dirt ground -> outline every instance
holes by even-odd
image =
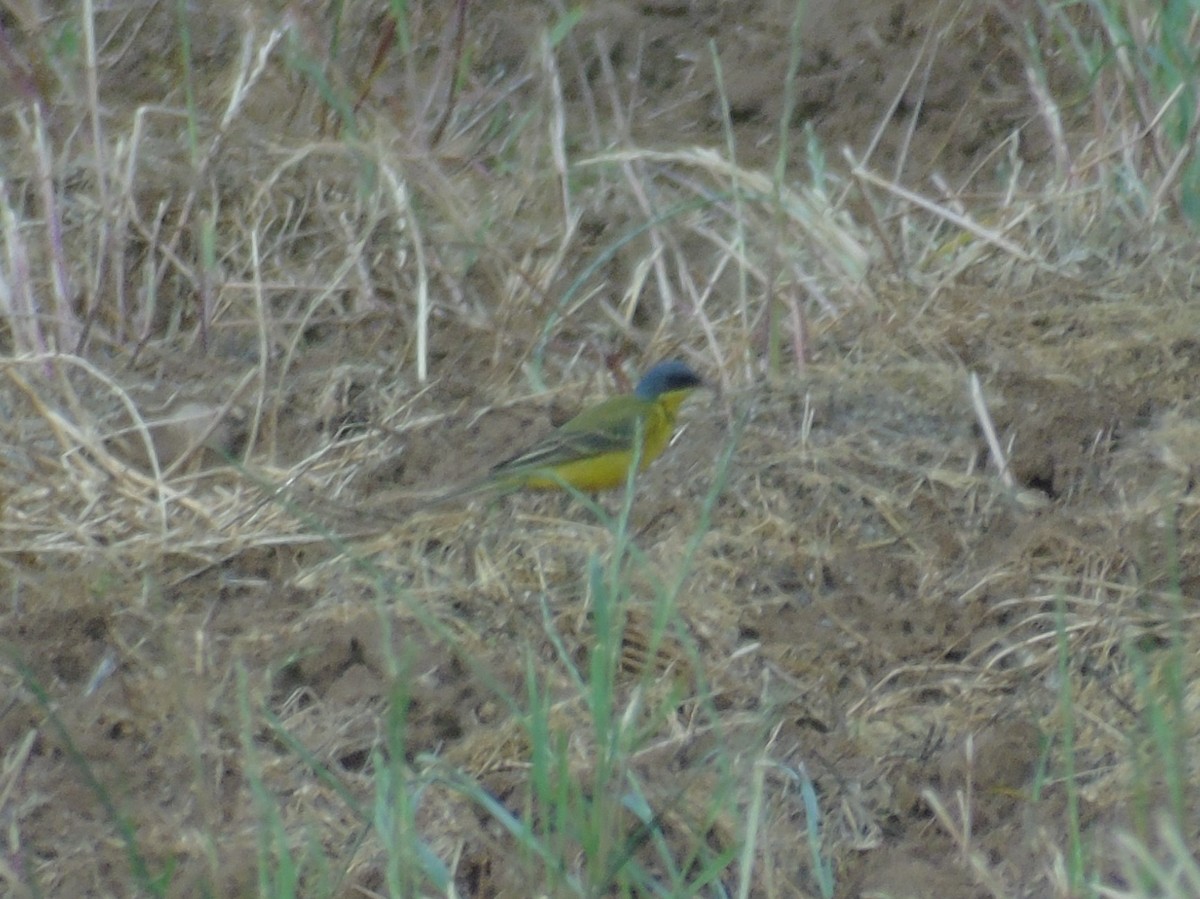
[[[695,282],[715,285],[704,307],[673,304],[639,224],[669,204],[668,188],[702,181],[698,168],[659,161],[664,193],[640,208],[585,165],[571,174],[579,218],[565,246],[557,180],[528,188],[523,143],[504,144],[504,124],[451,134],[428,165],[405,135],[437,119],[410,90],[437,70],[445,13],[415,13],[414,74],[389,63],[362,92],[384,18],[380,4],[347,12],[341,82],[377,122],[414,181],[453,182],[453,198],[405,223],[364,202],[347,215],[332,197],[352,194],[354,169],[336,155],[336,114],[282,62],[270,60],[195,185],[180,117],[146,115],[130,226],[71,276],[80,284],[127,281],[131,308],[147,269],[159,272],[156,317],[127,327],[107,286],[82,357],[61,376],[15,358],[20,341],[6,333],[4,412],[13,438],[5,452],[0,811],[4,889],[60,897],[133,895],[135,878],[118,821],[127,823],[151,872],[169,872],[169,896],[255,895],[263,830],[256,789],[277,797],[285,832],[331,861],[299,894],[385,895],[382,854],[350,803],[369,805],[387,710],[400,677],[408,704],[407,761],[456,767],[519,812],[528,750],[507,698],[524,696],[530,663],[552,685],[559,725],[585,728],[562,655],[585,667],[595,638],[588,559],[615,551],[612,532],[569,498],[525,495],[423,508],[423,496],[466,480],[665,355],[687,357],[716,386],[685,405],[680,439],[641,481],[632,514],[622,685],[674,710],[633,766],[665,815],[664,840],[683,841],[719,778],[707,761],[720,745],[747,768],[768,763],[752,896],[819,896],[794,771],[813,779],[838,897],[1068,896],[1063,857],[1072,814],[1083,826],[1088,866],[1119,887],[1118,833],[1150,833],[1166,779],[1129,765],[1149,747],[1137,679],[1167,679],[1178,635],[1195,647],[1200,450],[1200,327],[1193,240],[1129,233],[1088,220],[1026,231],[1026,262],[971,255],[947,230],[934,254],[874,242],[868,194],[846,200],[868,260],[853,290],[803,292],[806,331],[769,373],[766,315],[743,316],[734,272],[708,269],[713,249],[692,230],[653,252],[695,262]],[[561,106],[538,127],[580,158],[624,146],[666,152],[736,143],[740,167],[769,175],[782,154],[798,180],[811,178],[807,128],[837,173],[854,161],[923,192],[1001,193],[1007,177],[1053,165],[1021,51],[1032,5],[813,0],[806,8],[787,151],[779,150],[794,15],[790,4],[616,0],[588,5],[556,51],[557,95],[538,40],[556,5],[472,6],[462,106],[503,124],[553,95]],[[137,3],[96,13],[104,60],[97,89],[114,134],[132,134],[139,104],[182,109],[174,8]],[[496,822],[452,791],[430,786],[417,818],[462,896],[533,896]],[[248,27],[268,33],[274,12],[225,4],[189,13],[201,122],[220,122]],[[45,121],[50,141],[80,162],[60,186],[69,243],[106,220],[68,100]],[[212,207],[211,330],[201,342],[195,308],[203,228],[168,229]],[[163,467],[199,443],[175,469],[156,479],[122,396],[148,419],[185,418],[153,431]],[[23,150],[6,163],[10,202],[36,202],[36,168]],[[428,380],[418,380],[417,266],[429,268]],[[298,58],[330,27],[329,10],[296,6]],[[9,66],[2,139],[22,148],[21,91]],[[685,570],[673,595],[679,630],[652,640],[656,597]],[[998,471],[970,391],[973,373],[1010,467]],[[7,7],[2,23],[22,59],[36,60],[28,19]],[[739,846],[741,821],[705,822],[714,853]],[[240,218],[259,184],[276,220]],[[1195,654],[1188,655],[1180,702],[1195,716]],[[1074,701],[1073,747],[1063,746],[1063,677]],[[237,252],[258,228],[258,275]],[[45,93],[60,75],[29,63],[32,84]],[[266,288],[272,330],[262,329],[254,278]],[[1079,92],[1066,69],[1047,73],[1056,90]],[[731,861],[722,885],[733,895],[739,868]],[[1068,790],[1067,749],[1081,786]]]

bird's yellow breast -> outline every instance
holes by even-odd
[[[548,467],[544,474],[535,472],[522,479],[521,486],[527,489],[540,490],[561,489],[564,482],[580,492],[594,492],[618,488],[627,482],[634,455],[632,442],[629,448],[562,462]],[[664,451],[671,437],[675,417],[673,413],[684,397],[668,402],[665,397],[648,405],[641,417],[642,444],[638,470],[643,470]]]

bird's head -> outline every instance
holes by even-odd
[[[635,388],[635,395],[641,400],[663,402],[674,410],[692,390],[704,386],[704,381],[691,367],[681,360],[668,360],[656,364],[645,373]]]

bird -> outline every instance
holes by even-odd
[[[680,406],[692,391],[705,385],[703,379],[685,362],[673,359],[656,363],[643,375],[632,393],[609,398],[580,412],[530,448],[494,465],[485,477],[455,489],[433,500],[437,504],[486,491],[505,492],[520,490],[539,491],[569,489],[589,494],[626,485],[635,457],[641,471],[664,452],[673,435]]]

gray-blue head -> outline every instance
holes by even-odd
[[[636,386],[635,395],[641,400],[654,401],[663,394],[679,390],[689,390],[703,386],[704,382],[687,363],[680,360],[668,360],[656,364],[645,373]]]

